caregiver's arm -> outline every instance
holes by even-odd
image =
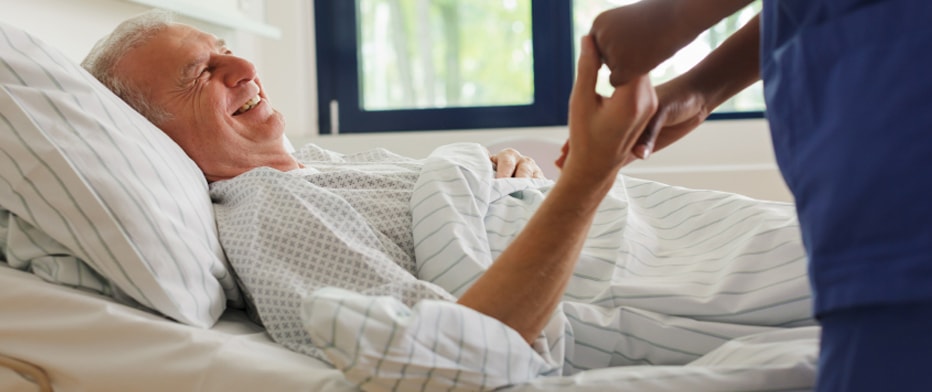
[[[610,82],[616,86],[625,83],[630,79],[647,73],[695,39],[698,35],[725,17],[734,13],[751,2],[750,0],[721,0],[707,1],[685,0],[643,0],[636,3],[604,11],[594,19],[590,32],[605,63],[611,71]]]
[[[611,188],[619,170],[628,158],[631,149],[656,107],[656,98],[647,77],[636,78],[617,88],[611,97],[605,98],[595,94],[597,71],[601,64],[590,37],[582,39],[577,79],[570,100],[569,127],[570,131],[569,152],[564,163],[563,172],[545,200],[523,230],[482,277],[462,295],[458,302],[497,319],[516,330],[529,342],[535,339],[546,324],[559,301],[571,276],[599,203]]]
[[[651,152],[660,150],[678,140],[700,125],[716,107],[760,79],[759,64],[760,21],[758,15],[733,34],[689,71],[657,87],[658,109],[635,147],[634,153],[638,158],[645,159]]]

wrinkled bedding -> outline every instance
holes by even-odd
[[[287,173],[262,168],[211,186],[221,240],[237,276],[256,313],[275,340],[289,348],[330,362],[352,381],[369,390],[454,389],[491,389],[509,386],[519,390],[545,390],[564,386],[642,390],[806,390],[814,381],[818,331],[814,325],[803,251],[793,208],[786,204],[760,201],[721,192],[685,189],[621,176],[601,207],[563,300],[540,337],[530,346],[513,330],[488,317],[453,303],[508,245],[546,195],[552,183],[546,180],[494,179],[487,151],[474,143],[445,146],[421,161],[403,157],[381,150],[346,156],[309,145],[295,153],[307,168]]]

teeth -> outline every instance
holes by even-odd
[[[260,102],[261,102],[261,98],[258,95],[253,98],[247,102],[234,113],[235,114],[240,114],[244,113],[248,111],[254,107]]]

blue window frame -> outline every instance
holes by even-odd
[[[533,0],[530,5],[533,62],[533,98],[527,104],[514,104],[478,106],[370,109],[365,109],[360,68],[360,37],[363,26],[359,25],[358,4],[357,0],[315,0],[315,17],[318,83],[318,109],[320,133],[359,133],[389,131],[404,131],[557,126],[567,124],[567,102],[574,78],[573,0]],[[759,118],[764,116],[762,111],[713,112],[709,119]]]

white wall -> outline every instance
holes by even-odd
[[[403,132],[374,135],[317,136],[316,87],[312,1],[306,0],[211,0],[210,6],[234,11],[254,20],[264,21],[280,29],[283,35],[276,39],[216,26],[206,25],[190,18],[180,18],[183,22],[195,24],[230,41],[235,52],[255,62],[271,101],[286,117],[289,136],[296,145],[311,142],[346,153],[382,146],[407,156],[422,157],[441,144],[462,141],[487,143],[507,137],[538,136],[559,139],[566,138],[566,127],[490,130],[470,130],[439,132]],[[737,121],[709,121],[685,139],[645,161],[633,164],[624,171],[630,175],[691,187],[726,190],[766,199],[790,201],[790,196],[775,166],[766,124],[764,120],[741,120]],[[79,61],[96,41],[127,17],[145,11],[148,7],[124,0],[0,0],[0,21],[23,28],[62,50],[75,61]]]
[[[152,8],[134,1],[124,0],[0,0],[0,21],[26,30],[46,42],[56,47],[75,62],[80,62],[92,47],[96,41],[111,31],[124,20]],[[178,21],[196,26],[226,39],[246,57],[259,59],[258,63],[262,63],[258,48],[265,42],[254,34],[208,23],[178,14]],[[265,17],[264,0],[212,0],[208,3],[201,3],[185,0],[157,0],[163,3],[184,4],[195,4],[202,8],[209,6],[217,8],[230,9],[227,14],[238,15],[240,11],[258,8],[259,17]]]
[[[67,56],[76,61],[82,59],[96,40],[104,35],[123,19],[147,9],[129,2],[109,0],[81,0],[77,1],[57,0],[0,0],[0,21],[26,30],[63,51]]]

